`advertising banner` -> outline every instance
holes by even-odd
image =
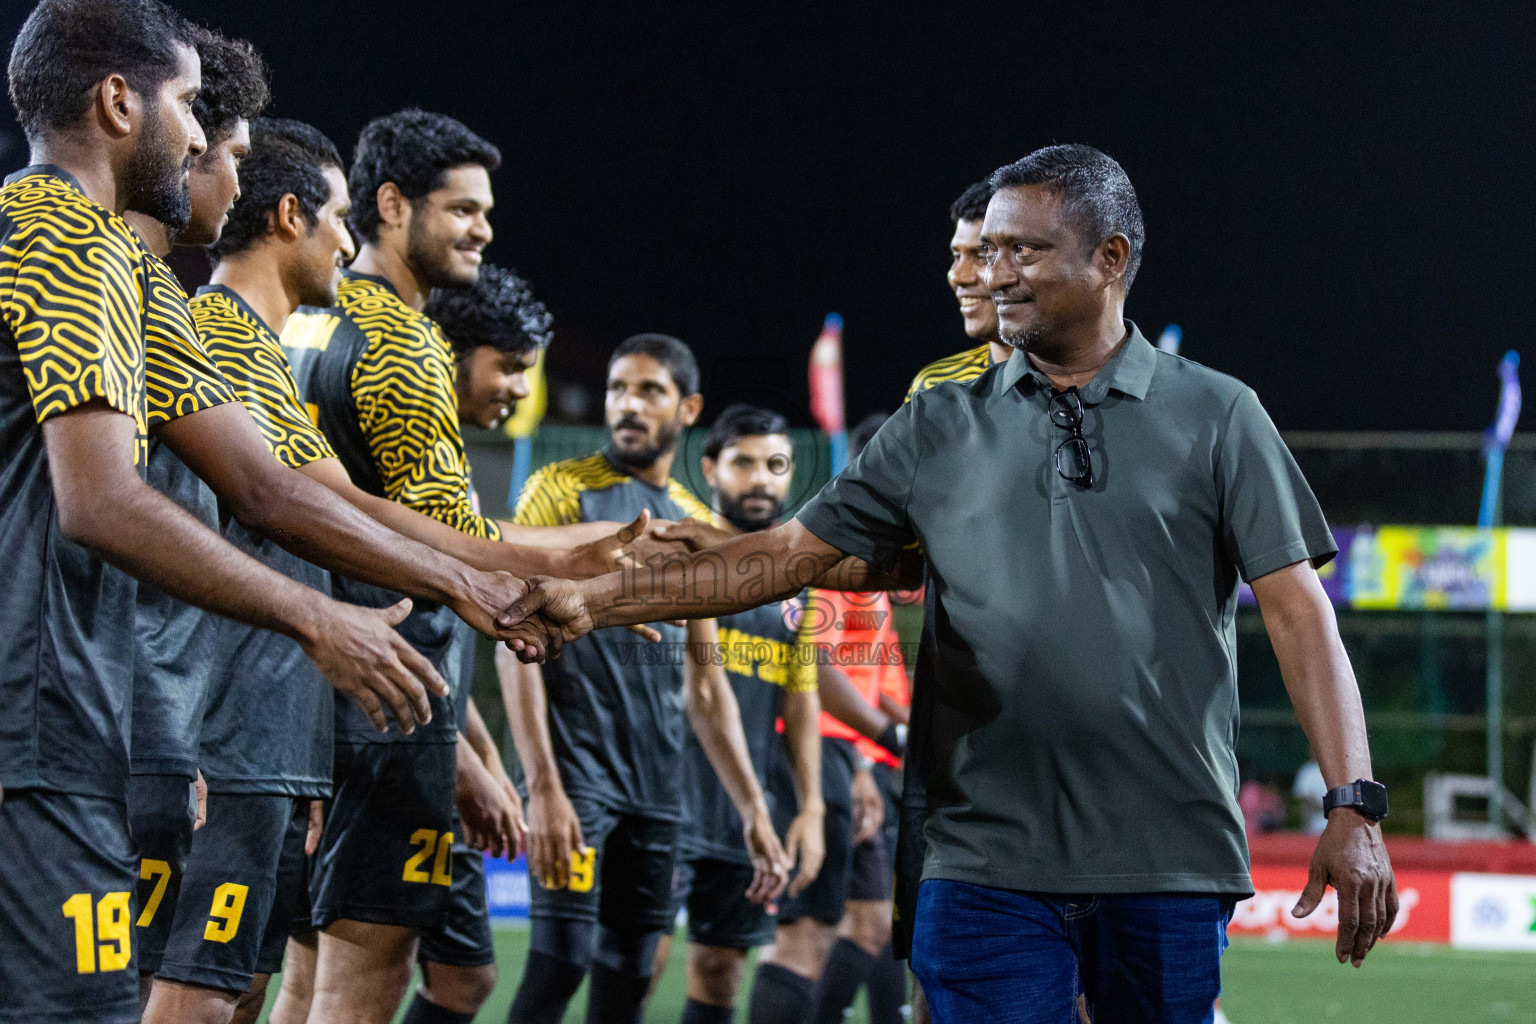
[[[1257,865],[1252,869],[1255,896],[1238,904],[1228,930],[1229,936],[1245,935],[1274,939],[1297,938],[1330,938],[1336,935],[1338,923],[1338,896],[1333,888],[1328,889],[1320,906],[1308,918],[1298,919],[1290,914],[1307,882],[1308,870],[1303,866],[1288,867]],[[1451,940],[1451,910],[1450,875],[1444,872],[1422,871],[1398,871],[1396,875],[1401,908],[1389,938],[1409,941],[1445,943]]]
[[[520,856],[513,862],[485,855],[487,898],[490,915],[495,922],[507,922],[527,919],[529,914],[529,878],[525,856]]]
[[[1536,952],[1536,876],[1459,873],[1451,877],[1452,912],[1451,925],[1451,942],[1457,948],[1503,950],[1527,950]]]
[[[1536,611],[1536,528],[1498,528],[1481,530],[1474,527],[1366,526],[1333,528],[1340,554],[1319,570],[1319,579],[1335,606],[1363,610]],[[1250,587],[1240,584],[1239,602],[1250,606],[1255,603]]]
[[[1506,570],[1505,531],[1458,527],[1420,527],[1384,526],[1374,531],[1359,531],[1352,546],[1347,593],[1351,607],[1363,609],[1450,610],[1484,610],[1504,607]]]

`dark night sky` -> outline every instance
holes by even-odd
[[[616,13],[582,5],[250,0],[183,5],[185,12],[257,43],[274,68],[275,113],[313,121],[347,150],[366,119],[411,103],[453,114],[503,147],[491,259],[522,269],[558,316],[553,370],[576,375],[629,332],[658,329],[682,336],[700,353],[710,405],[755,397],[805,420],[805,357],[826,311],[844,314],[850,417],[895,404],[920,364],[966,345],[944,278],[948,202],[974,179],[1044,143],[1086,141],[1119,158],[1140,192],[1149,241],[1127,312],[1153,337],[1171,319],[1185,328],[1185,354],[1253,384],[1282,429],[1482,429],[1492,416],[1498,355],[1524,343],[1524,299],[1531,279],[1536,95],[1529,4],[1402,6],[1272,4],[1264,15],[1156,12],[1161,5],[1012,4],[993,11],[930,3],[925,14],[895,15],[893,5],[773,5],[755,16],[713,9],[668,15],[641,4]],[[0,26],[12,38],[25,5],[6,0]]]

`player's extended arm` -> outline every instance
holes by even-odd
[[[496,637],[494,616],[522,593],[525,585],[516,577],[473,569],[425,545],[399,535],[321,485],[276,460],[248,411],[239,403],[226,403],[172,420],[159,429],[159,438],[219,495],[242,524],[267,536],[307,560],[350,577],[446,605],[476,629]]]
[[[523,665],[509,651],[499,646],[495,662],[516,750],[528,789],[527,824],[528,863],[531,878],[546,888],[564,888],[569,882],[572,856],[584,847],[580,820],[562,786],[549,732],[547,698],[542,671],[537,665]]]
[[[775,529],[744,534],[709,550],[630,564],[624,570],[581,582],[542,577],[530,579],[531,591],[497,619],[500,627],[517,627],[511,642],[520,658],[534,662],[558,653],[563,643],[597,628],[679,618],[701,618],[732,614],[793,595],[843,560],[845,555],[793,520]]]
[[[1310,562],[1303,561],[1251,581],[1290,698],[1330,789],[1373,775],[1362,704],[1356,680],[1338,632],[1333,610]],[[1341,963],[1349,959],[1357,968],[1376,941],[1390,931],[1399,908],[1395,882],[1379,827],[1350,808],[1334,809],[1314,852],[1307,886],[1292,913],[1301,918],[1316,909],[1328,884],[1334,885],[1339,897],[1336,955]]]
[[[798,869],[789,887],[790,896],[798,896],[818,875],[825,856],[825,806],[821,783],[821,741],[819,731],[820,704],[816,690],[785,694],[783,707],[784,741],[791,760],[799,812],[787,831],[785,839],[786,856]]]
[[[448,688],[426,660],[391,628],[408,612],[408,601],[389,609],[369,609],[343,604],[274,571],[238,550],[150,486],[133,469],[134,421],[97,400],[44,421],[43,428],[60,527],[64,535],[170,596],[221,615],[285,634],[298,642],[331,684],[354,700],[382,731],[387,724],[381,702],[387,703],[406,732],[431,719],[426,689],[445,696]]]
[[[713,619],[697,619],[687,624],[689,655],[684,661],[684,699],[687,718],[705,753],[745,825],[745,839],[754,870],[754,879],[746,897],[761,904],[781,894],[787,881],[788,861],[772,825],[771,817],[748,752],[737,701],[722,667],[714,656],[719,647],[717,627]]]
[[[471,535],[398,502],[366,492],[354,484],[338,458],[312,461],[299,471],[321,483],[393,531],[420,542],[479,570],[510,572],[520,577],[545,574],[580,580],[613,571],[626,548],[644,536],[645,525],[610,523],[582,523],[556,527],[514,527],[515,534],[502,522],[502,540],[491,540]]]

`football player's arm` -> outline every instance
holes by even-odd
[[[244,405],[229,402],[177,418],[158,428],[161,440],[220,496],[238,521],[308,561],[349,577],[447,605],[474,628],[495,637],[494,616],[523,592],[521,579],[474,569],[423,544],[402,537],[302,473],[288,468],[276,459]]]
[[[526,822],[524,817],[522,800],[506,771],[501,755],[472,697],[467,703],[467,714],[462,733],[497,785],[503,792],[511,805],[515,838],[514,854],[523,850],[526,843]]]
[[[506,791],[500,786],[466,736],[461,732],[457,739],[456,758],[456,803],[460,813],[465,843],[472,848],[487,852],[496,857],[514,857],[521,846],[521,820],[517,805],[508,800]]]
[[[819,665],[817,684],[823,708],[836,719],[879,745],[898,758],[904,756],[906,741],[906,725],[895,719],[884,710],[870,705],[841,669],[829,664]]]
[[[299,643],[334,687],[348,694],[382,731],[387,721],[382,706],[387,703],[404,730],[430,720],[427,689],[444,696],[448,688],[426,660],[391,628],[408,612],[408,601],[389,609],[369,609],[343,604],[274,571],[240,551],[146,483],[134,469],[135,422],[97,398],[50,417],[42,423],[60,528],[64,535],[171,596],[220,615],[285,634]]]
[[[784,740],[791,761],[799,811],[785,836],[786,856],[799,867],[788,889],[791,896],[798,896],[818,875],[825,855],[824,821],[825,807],[821,783],[821,740],[818,727],[820,707],[817,690],[813,687],[799,692],[786,692],[783,706]]]
[[[356,486],[338,459],[323,459],[308,463],[299,470],[332,490],[388,528],[480,570],[510,572],[518,576],[551,575],[580,580],[613,571],[629,543],[646,532],[645,523],[581,523],[555,527],[518,527],[510,535],[502,522],[501,540],[493,540],[458,529],[404,504],[374,495]],[[542,543],[530,543],[522,538],[541,537]]]
[[[547,697],[542,670],[536,665],[524,665],[504,647],[497,646],[496,665],[514,743],[528,790],[528,804],[526,809],[528,865],[531,879],[547,888],[563,888],[569,883],[572,857],[582,851],[584,843],[580,821],[560,779],[549,730]]]
[[[765,798],[750,760],[737,701],[722,666],[718,662],[718,633],[714,619],[697,619],[687,624],[688,656],[684,658],[684,697],[686,714],[692,728],[722,784],[744,822],[746,844],[754,869],[754,879],[746,894],[753,902],[766,902],[782,892],[787,880],[788,860],[773,828]]]

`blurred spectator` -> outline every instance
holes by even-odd
[[[1275,832],[1283,829],[1286,823],[1287,807],[1282,791],[1273,781],[1250,780],[1241,786],[1238,799],[1245,823],[1245,830],[1250,834]]]
[[[1326,827],[1327,819],[1323,811],[1323,802],[1327,792],[1327,787],[1317,761],[1313,759],[1305,763],[1298,769],[1292,788],[1292,795],[1302,806],[1302,829],[1309,834],[1321,834]]]

